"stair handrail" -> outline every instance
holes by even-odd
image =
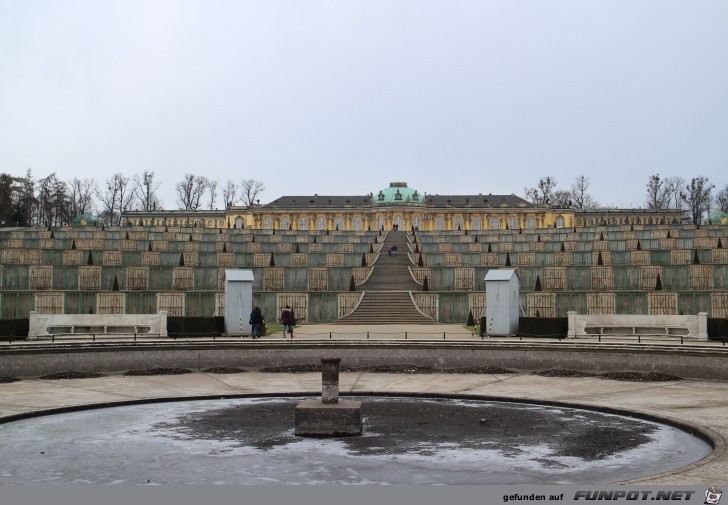
[[[366,292],[367,291],[362,291],[358,301],[357,302],[353,309],[348,313],[342,316],[338,319],[343,319],[349,316],[354,313],[361,303],[363,299]]]
[[[417,304],[414,299],[413,293],[412,291],[408,291],[411,300],[413,305],[418,312],[425,317],[434,321],[438,321],[436,319],[432,317],[427,315],[423,312],[422,311]]]

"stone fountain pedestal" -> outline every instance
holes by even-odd
[[[321,359],[322,365],[322,400],[306,400],[299,402],[295,408],[295,435],[300,436],[329,436],[360,435],[362,431],[361,401],[339,401],[338,394],[340,358],[327,357]]]

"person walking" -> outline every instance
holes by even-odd
[[[260,307],[256,306],[251,313],[249,322],[252,326],[252,338],[257,340],[261,336],[264,319]]]
[[[290,334],[292,340],[293,338],[293,331],[294,319],[293,312],[289,305],[286,305],[281,314],[281,322],[283,326],[283,337],[285,337],[287,330]]]

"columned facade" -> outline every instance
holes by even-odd
[[[515,195],[442,195],[422,193],[403,182],[393,182],[389,187],[367,195],[341,196],[283,196],[267,204],[250,207],[233,206],[225,210],[171,211],[132,211],[124,215],[124,223],[131,226],[186,226],[267,230],[373,231],[394,229],[409,230],[413,228],[424,231],[473,231],[502,229],[577,228],[621,224],[669,224],[683,222],[684,212],[672,209],[596,209],[587,211],[533,204]]]

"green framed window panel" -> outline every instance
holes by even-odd
[[[126,291],[126,268],[122,266],[105,266],[101,268],[101,291],[113,291],[114,280],[116,277],[119,291]]]
[[[200,291],[218,291],[218,280],[219,270],[215,267],[198,267],[194,269],[194,289]],[[214,306],[213,311],[214,313]]]
[[[566,317],[569,311],[575,311],[580,314],[587,314],[588,312],[587,294],[584,292],[573,292],[569,293],[557,292],[555,296],[555,317]]]
[[[260,307],[263,316],[267,323],[270,324],[277,322],[278,315],[277,312],[277,294],[270,292],[256,292],[254,289],[253,296],[253,305]],[[246,317],[250,315],[247,313]],[[245,320],[244,324],[248,322]]]
[[[215,315],[216,307],[216,293],[212,292],[203,293],[191,292],[187,292],[185,295],[185,317],[212,317]]]
[[[722,264],[713,264],[714,284],[714,289],[719,290],[728,290],[728,265]]]
[[[667,265],[662,266],[661,281],[663,290],[670,291],[685,290],[690,289],[689,276],[689,270],[688,265]]]
[[[577,266],[566,267],[566,290],[571,291],[584,291],[592,289],[592,282],[591,267]]]
[[[615,312],[618,314],[629,314],[644,315],[648,314],[648,297],[646,292],[615,292]]]
[[[300,267],[292,267],[284,269],[284,285],[286,291],[307,291],[308,287],[308,268]]]
[[[155,291],[172,291],[173,287],[173,267],[165,267],[149,266],[149,289]]]
[[[352,269],[344,267],[328,267],[328,291],[349,291],[352,273]]]
[[[142,266],[142,256],[140,252],[136,251],[122,251],[122,265],[127,266]]]
[[[323,293],[308,293],[308,314],[309,322],[313,324],[320,323],[325,323],[335,321],[338,317],[338,294],[334,292],[327,292]]]
[[[7,290],[16,291],[29,289],[29,265],[22,265],[10,264],[3,266],[2,279],[2,289]]]
[[[706,312],[710,318],[712,314],[712,301],[710,292],[678,292],[678,315],[696,315],[701,312]]]
[[[126,292],[126,314],[157,314],[157,294],[153,292]]]
[[[0,295],[0,309],[3,319],[24,319],[29,317],[29,312],[35,309],[34,303],[35,299],[34,293],[30,292],[2,292]]]
[[[41,255],[42,263],[45,265],[63,265],[63,251],[56,249],[43,249]]]
[[[64,296],[65,314],[97,314],[96,296],[96,292],[75,291],[77,292],[66,292]]]
[[[638,266],[614,266],[614,289],[617,291],[625,291],[640,290],[640,270]]]
[[[469,294],[465,293],[438,293],[438,322],[443,323],[465,324],[467,322],[469,310]]]

